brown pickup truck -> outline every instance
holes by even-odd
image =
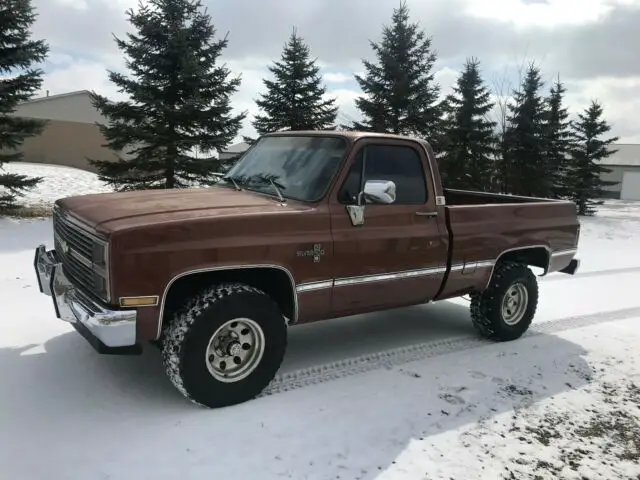
[[[425,141],[392,135],[330,131],[326,132],[281,132],[262,136],[214,186],[206,188],[127,192],[78,196],[57,200],[53,211],[54,250],[37,247],[34,262],[41,292],[52,297],[56,315],[74,326],[99,353],[139,354],[144,343],[156,343],[161,349],[166,372],[177,389],[192,401],[210,408],[234,404],[256,397],[276,375],[285,354],[288,327],[292,325],[471,295],[471,321],[482,335],[502,342],[518,338],[530,327],[538,303],[537,280],[529,266],[540,267],[542,275],[554,272],[575,273],[579,264],[576,255],[580,227],[573,202],[443,189],[432,149]]]

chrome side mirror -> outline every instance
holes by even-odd
[[[381,180],[369,180],[365,182],[364,190],[357,196],[357,205],[347,205],[346,208],[353,226],[358,226],[364,224],[365,203],[384,204],[391,204],[395,202],[396,198],[396,186],[393,181]]]
[[[396,186],[393,181],[385,180],[368,180],[365,184],[363,193],[366,203],[391,204],[395,202],[396,198]]]

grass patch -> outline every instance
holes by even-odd
[[[0,217],[21,218],[44,218],[52,216],[52,206],[45,204],[38,204],[34,205],[20,206],[7,210],[0,210]]]

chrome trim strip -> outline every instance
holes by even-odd
[[[508,249],[501,252],[495,260],[491,268],[491,270],[486,283],[484,287],[483,291],[487,289],[489,285],[495,269],[495,267],[499,262],[500,258],[504,255],[511,252],[539,248],[543,248],[547,253],[547,265],[544,271],[543,276],[547,273],[549,269],[551,261],[551,251],[549,247],[545,245],[530,245]]]
[[[488,261],[478,261],[476,264],[476,269],[483,268],[491,268],[495,265],[495,261],[491,260],[486,260]]]
[[[296,287],[296,293],[302,293],[327,289],[331,288],[335,285],[333,280],[329,280],[327,281],[320,281],[301,284]]]
[[[334,284],[335,287],[348,286],[366,283],[403,279],[416,277],[419,276],[428,276],[446,272],[446,267],[436,267],[425,269],[413,270],[394,273],[369,275],[363,276],[350,277],[335,279]]]
[[[485,261],[476,261],[465,263],[460,263],[452,265],[449,272],[457,272],[462,271],[466,269],[471,269],[475,270],[483,268],[492,268],[495,262],[491,260],[487,260]]]
[[[356,285],[373,282],[395,280],[420,276],[426,276],[438,274],[446,272],[446,267],[437,267],[425,269],[413,270],[383,274],[369,275],[339,278],[331,280],[314,282],[299,284],[296,288],[296,293],[302,293],[335,287]],[[477,262],[468,263],[467,266],[472,266],[476,269],[481,268],[489,268],[494,265],[494,261],[481,261]],[[458,272],[463,270],[465,264],[454,264],[449,271],[453,272]]]
[[[157,338],[161,335],[166,298],[169,291],[173,283],[179,279],[193,274],[232,270],[243,270],[260,268],[280,270],[287,275],[291,284],[293,299],[294,315],[290,322],[295,323],[298,317],[298,304],[295,280],[291,272],[284,267],[278,265],[266,264],[259,264],[257,265],[243,265],[215,267],[190,270],[177,275],[171,278],[165,288],[162,297],[158,319]]]
[[[553,251],[546,245],[531,245],[504,250],[506,251],[501,252],[494,262],[486,284],[485,289],[488,287],[496,265],[499,261],[501,257],[507,253],[515,251],[532,249],[539,248],[543,248],[547,254],[547,264],[541,276],[545,276],[550,269],[552,257],[569,256],[575,256],[577,252],[577,248],[564,249]]]
[[[563,256],[572,255],[572,256],[576,254],[577,252],[577,248],[571,248],[569,249],[565,249],[554,251],[551,254],[552,257]]]

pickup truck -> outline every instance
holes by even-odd
[[[165,370],[173,385],[193,403],[213,408],[244,402],[257,396],[277,374],[286,351],[288,327],[309,322],[431,302],[469,295],[471,321],[481,335],[500,342],[517,339],[530,327],[538,303],[538,285],[532,267],[538,267],[542,276],[556,271],[574,275],[580,263],[576,258],[580,227],[573,202],[447,189],[443,188],[432,149],[426,141],[396,135],[338,131],[276,132],[262,136],[213,186],[202,188],[120,192],[69,197],[57,200],[53,210],[54,249],[37,246],[34,263],[41,293],[51,296],[57,317],[70,323],[101,354],[139,354],[146,343],[160,347]]]

